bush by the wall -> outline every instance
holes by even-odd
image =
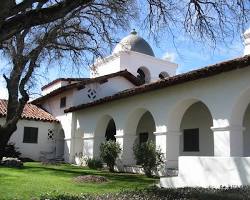
[[[14,143],[8,143],[5,147],[4,153],[4,157],[6,157],[19,158],[21,154],[18,150],[18,149],[15,145]]]
[[[103,166],[102,161],[100,159],[92,158],[88,158],[86,162],[88,167],[91,169],[101,169]]]
[[[133,148],[135,158],[138,164],[142,165],[143,168],[146,175],[146,176],[151,177],[154,170],[157,170],[157,167],[163,163],[163,155],[160,150],[156,148],[156,146],[152,141],[148,141],[148,142],[140,144],[135,144]]]
[[[119,143],[115,143],[117,142],[111,140],[101,143],[100,148],[100,156],[102,160],[106,163],[108,167],[110,172],[114,172],[114,170],[115,162],[118,157],[119,153],[121,153],[121,149]]]

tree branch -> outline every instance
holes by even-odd
[[[80,6],[87,6],[93,0],[65,0],[61,2],[46,8],[39,9],[35,10],[31,10],[24,13],[18,14],[2,22],[0,28],[0,43],[16,34],[24,29],[34,26],[48,23],[64,17],[65,16],[70,12]],[[28,1],[31,2],[35,2],[33,1]]]

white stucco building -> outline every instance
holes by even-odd
[[[22,158],[31,158],[29,159],[44,161],[50,159],[63,159],[64,153],[64,136],[60,130],[60,125],[59,121],[50,114],[43,109],[38,107],[35,105],[28,103],[24,108],[22,116],[17,125],[17,129],[10,138],[9,143],[15,144],[15,146],[20,153]],[[0,99],[0,125],[4,124],[6,115],[7,107],[7,100]]]
[[[202,187],[226,185],[250,185],[250,179],[250,55],[250,35],[248,30],[245,34],[245,49],[244,56],[186,73],[176,75],[178,64],[154,57],[152,47],[134,31],[116,46],[112,54],[104,59],[96,61],[93,66],[95,70],[91,72],[91,77],[78,79],[70,78],[60,78],[50,83],[42,88],[43,96],[31,102],[51,113],[56,120],[60,122],[57,129],[64,141],[64,147],[57,147],[64,150],[64,160],[71,163],[77,163],[79,155],[94,157],[99,157],[99,144],[108,139],[113,139],[120,143],[122,150],[118,168],[125,170],[133,170],[136,163],[133,154],[133,145],[148,140],[154,141],[164,154],[166,159],[165,166],[166,170],[175,170],[179,173],[174,177],[162,177],[160,183],[164,187],[202,186]]]

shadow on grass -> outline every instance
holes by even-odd
[[[142,175],[133,174],[121,173],[111,173],[107,171],[101,171],[93,170],[86,168],[77,167],[65,165],[44,165],[36,164],[34,165],[27,165],[23,167],[20,171],[26,172],[30,174],[34,173],[43,175],[47,175],[72,177],[83,175],[95,175],[104,176],[110,180],[111,181],[127,182],[131,182],[131,181],[139,183],[140,182],[144,184],[152,183],[158,179],[148,178]]]

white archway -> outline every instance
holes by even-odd
[[[151,80],[151,74],[148,68],[144,66],[142,66],[138,68],[137,73],[138,73],[137,77],[142,80],[143,83],[149,83]]]
[[[180,126],[181,135],[180,138],[180,155],[183,156],[213,156],[214,154],[214,150],[213,133],[211,129],[213,125],[213,119],[209,110],[205,104],[200,101],[191,105],[185,112],[182,118]],[[191,145],[190,147],[187,145]]]
[[[95,157],[99,157],[100,151],[99,152],[100,144],[103,142],[110,139],[115,140],[116,128],[114,118],[109,115],[103,115],[97,122],[97,123],[94,135],[94,141],[93,156]]]
[[[56,158],[63,159],[64,157],[65,152],[66,150],[66,155],[69,151],[67,150],[67,146],[65,144],[65,140],[64,142],[65,136],[64,131],[62,128],[57,132],[56,137]]]
[[[231,129],[231,136],[232,136],[230,141],[231,149],[236,149],[240,152],[237,154],[242,154],[242,156],[250,156],[250,124],[250,88],[248,88],[240,93],[240,94],[233,105],[230,117],[229,122]]]
[[[250,102],[250,88],[244,90],[235,101],[235,103],[233,105],[229,121],[231,126],[236,125],[242,125],[243,123],[243,119],[247,108]]]
[[[168,167],[178,168],[178,157],[181,155],[213,155],[213,135],[210,129],[212,125],[213,121],[212,115],[209,108],[204,102],[197,98],[189,98],[180,101],[172,108],[168,114],[167,121],[166,156],[167,162]],[[196,142],[196,149],[190,149],[186,148],[186,146],[190,146],[194,140],[199,142]],[[200,142],[206,143],[207,137],[210,142],[204,148]],[[186,139],[184,139],[183,132],[186,128],[185,136],[187,133]],[[200,136],[200,131],[204,132],[205,129],[205,133],[202,134],[202,139]],[[205,114],[206,120],[201,121],[204,116],[201,116]],[[202,151],[200,151],[199,147],[202,147]],[[184,145],[186,149],[184,151]]]
[[[144,108],[137,108],[128,115],[125,125],[124,131],[123,152],[123,162],[128,165],[132,165],[135,164],[133,149],[134,144],[142,142],[145,142],[149,140],[155,141],[155,135],[153,134],[155,130],[156,130],[154,117],[152,113],[148,110]]]
[[[190,99],[185,99],[178,102],[176,104],[170,111],[168,114],[167,121],[167,128],[168,132],[179,131],[180,129],[181,122],[184,115],[184,114],[189,107],[195,103],[198,102],[202,101],[196,98],[188,98]],[[204,104],[206,105],[205,102]]]

